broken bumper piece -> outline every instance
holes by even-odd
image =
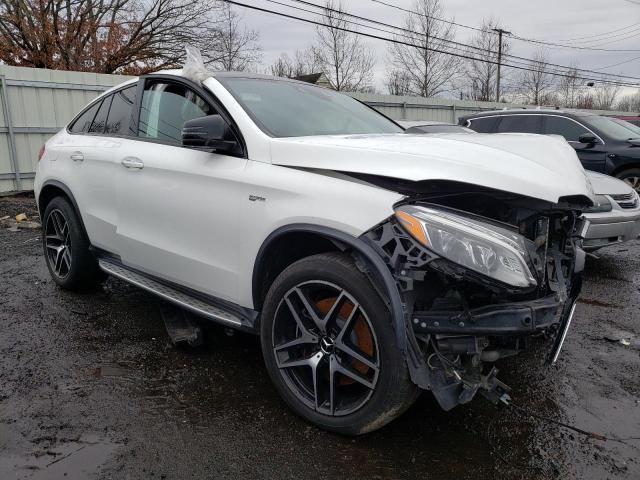
[[[528,335],[545,332],[551,327],[559,325],[561,321],[559,313],[564,303],[555,295],[536,300],[485,306],[463,312],[455,311],[441,311],[413,312],[413,329],[416,334],[484,335],[492,336],[499,335],[507,335],[511,336]]]

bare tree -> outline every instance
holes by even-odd
[[[619,100],[616,106],[617,111],[618,110],[630,112],[636,112],[640,111],[640,92],[630,95],[626,95]]]
[[[304,50],[296,50],[292,59],[287,53],[283,53],[267,68],[267,73],[276,76],[293,78],[314,73],[321,73],[323,70],[319,64],[313,49],[309,48]]]
[[[323,25],[316,28],[316,44],[313,48],[317,60],[333,89],[340,91],[360,91],[369,89],[373,79],[373,68],[375,64],[373,53],[362,43],[362,39],[356,34],[344,30],[354,30],[348,22],[342,4],[333,0],[327,0],[323,13]]]
[[[89,71],[103,73],[137,74],[178,65],[182,62],[185,44],[206,45],[213,40],[216,25],[215,14],[220,7],[212,0],[1,0],[0,5],[0,60],[11,65],[56,69]]]
[[[578,77],[578,72],[576,64],[572,64],[570,68],[566,73],[566,76],[560,77],[558,88],[558,93],[563,106],[571,108],[576,108],[578,100],[581,94],[580,87],[580,80]]]
[[[415,95],[426,97],[431,97],[452,91],[454,83],[461,73],[463,65],[460,58],[443,52],[448,50],[449,42],[455,38],[455,25],[436,19],[444,16],[440,0],[415,0],[414,8],[406,17],[404,23],[405,27],[402,33],[395,35],[396,40],[403,43],[392,43],[389,47],[389,52],[393,69],[390,73],[400,72],[409,80],[410,92]]]
[[[484,20],[480,31],[470,41],[472,48],[468,48],[468,56],[475,58],[466,62],[467,90],[467,97],[481,101],[491,101],[495,99],[499,38],[492,30],[500,28],[499,22],[494,19]],[[502,52],[505,56],[510,52],[511,46],[508,39],[503,38],[502,45]],[[501,84],[505,85],[509,73],[503,67]],[[502,86],[501,93],[507,90]]]
[[[590,92],[582,92],[578,97],[576,103],[576,108],[581,109],[595,109],[595,102],[594,95]]]
[[[550,104],[555,100],[555,96],[552,90],[554,83],[553,77],[549,71],[548,61],[544,50],[539,50],[534,56],[527,70],[523,70],[520,77],[520,83],[519,92],[524,98],[525,102],[535,105]]]
[[[593,92],[594,104],[594,109],[605,110],[610,110],[612,109],[619,91],[619,86],[611,84],[605,84],[595,88]]]
[[[242,16],[234,11],[229,3],[223,2],[219,5],[222,13],[218,16],[219,22],[215,27],[215,35],[211,46],[206,50],[207,56],[206,63],[219,70],[230,71],[242,71],[255,69],[259,64],[262,58],[262,50],[259,44],[259,35],[257,31],[248,29],[242,25]]]
[[[389,94],[394,95],[407,95],[411,94],[411,78],[405,71],[395,69],[388,72],[385,81],[385,85]]]

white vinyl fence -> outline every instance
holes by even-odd
[[[0,65],[0,192],[32,189],[38,151],[47,138],[61,129],[93,98],[105,90],[124,81],[129,77],[80,72],[74,72],[15,67]]]
[[[0,65],[0,179],[0,192],[32,189],[38,151],[47,138],[62,128],[93,98],[105,90],[130,78],[126,76],[15,67]],[[365,102],[395,120],[426,120],[456,122],[460,116],[478,111],[508,108],[522,108],[526,106],[501,103],[462,101],[448,99],[352,93],[353,97]],[[624,112],[594,112],[596,113],[628,115]]]

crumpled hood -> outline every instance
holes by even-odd
[[[429,180],[446,180],[462,182],[515,193],[556,203],[563,196],[582,196],[592,199],[593,193],[585,172],[572,148],[565,140],[541,135],[521,134],[378,134],[368,135],[316,136],[272,139],[271,148],[272,162],[276,165],[377,175],[414,181]]]
[[[591,171],[586,171],[588,177],[593,187],[594,193],[600,195],[622,195],[632,193],[632,187],[623,181],[613,177],[595,172]]]

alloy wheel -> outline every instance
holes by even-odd
[[[633,189],[639,192],[640,192],[640,177],[636,176],[630,176],[623,179],[626,183],[630,185]]]
[[[47,258],[52,270],[58,277],[63,278],[67,277],[71,270],[72,259],[71,250],[71,237],[69,223],[60,209],[53,209],[50,213],[47,219],[45,230],[45,242]]]
[[[289,389],[299,400],[313,410],[331,416],[343,416],[354,412],[366,404],[375,390],[380,370],[380,359],[376,335],[365,310],[346,290],[332,283],[321,281],[308,281],[300,284],[288,291],[280,302],[276,311],[273,325],[272,346],[278,369]]]

